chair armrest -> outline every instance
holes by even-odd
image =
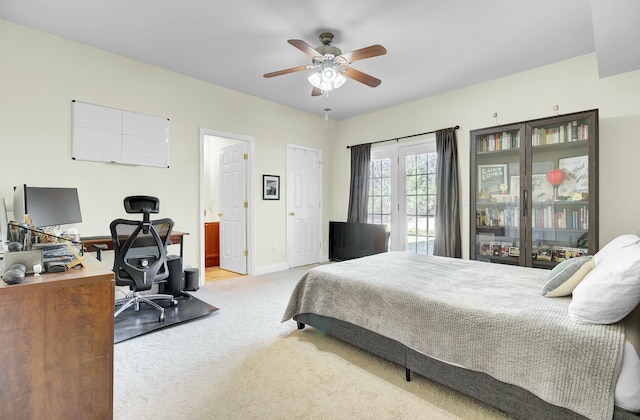
[[[102,251],[107,250],[108,250],[108,245],[106,244],[92,244],[93,248],[95,248],[97,255],[96,253],[96,257],[98,261],[102,261]]]

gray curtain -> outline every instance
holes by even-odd
[[[367,213],[369,182],[369,172],[371,144],[363,144],[361,145],[351,146],[351,175],[349,203],[347,223],[367,223]]]
[[[458,159],[455,129],[450,128],[436,131],[436,145],[438,160],[436,179],[437,196],[436,213],[436,226],[434,254],[440,256],[461,258],[461,240],[458,173]]]

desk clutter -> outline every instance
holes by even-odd
[[[2,279],[6,284],[17,284],[22,282],[26,275],[38,275],[43,272],[51,273],[64,272],[71,268],[84,264],[83,247],[81,242],[77,241],[78,233],[56,235],[25,223],[8,222],[8,242],[3,260]]]

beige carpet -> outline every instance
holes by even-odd
[[[114,415],[115,419],[365,419],[501,419],[507,416],[474,400],[429,381],[414,373],[411,383],[404,380],[404,369],[335,339],[319,334],[310,326],[299,332],[294,321],[280,323],[290,292],[307,267],[255,277],[249,276],[208,283],[193,295],[221,309],[205,318],[156,332],[115,345],[114,400]]]

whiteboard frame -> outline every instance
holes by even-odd
[[[72,105],[72,159],[77,160],[169,168],[169,119],[161,117],[154,116],[73,100]]]

